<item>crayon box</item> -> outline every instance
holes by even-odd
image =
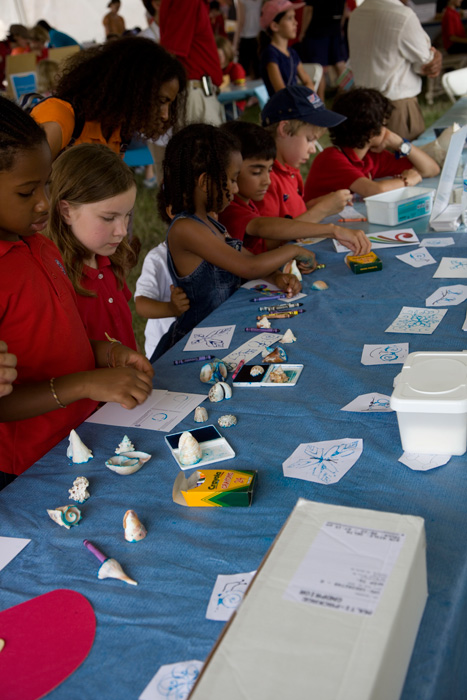
[[[182,472],[177,476],[173,488],[173,501],[181,505],[200,507],[230,507],[237,506],[245,507],[251,505],[254,487],[257,479],[257,471],[238,471],[223,469],[216,469],[196,471],[188,477]]]

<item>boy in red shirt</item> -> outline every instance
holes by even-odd
[[[258,254],[279,246],[282,242],[313,236],[336,238],[353,250],[357,254],[367,253],[371,246],[362,231],[347,229],[330,224],[326,225],[310,223],[302,215],[297,218],[274,216],[263,216],[258,209],[271,184],[276,153],[276,148],[273,137],[264,129],[256,124],[240,121],[232,121],[224,124],[221,128],[237,138],[240,144],[243,161],[237,181],[238,191],[230,205],[219,214],[219,221],[225,226],[232,237],[242,240],[245,247],[254,253]]]
[[[449,0],[442,19],[442,34],[443,44],[448,54],[467,53],[467,38],[465,29],[462,20],[462,16],[459,10],[463,0]]]

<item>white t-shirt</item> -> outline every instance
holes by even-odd
[[[260,22],[261,8],[262,4],[261,0],[241,0],[242,4],[244,7],[244,22],[241,34],[241,38],[256,38],[260,31]]]
[[[170,285],[173,284],[167,265],[167,244],[164,242],[149,251],[144,260],[141,274],[136,283],[136,290],[134,296],[144,296],[159,301],[166,302],[170,301],[171,294]],[[145,352],[147,357],[150,358],[163,335],[165,334],[175,319],[175,316],[170,318],[148,319],[145,330]]]
[[[151,39],[157,43],[160,43],[160,27],[155,22],[151,22],[151,24],[144,30],[140,32],[137,36],[139,37]]]

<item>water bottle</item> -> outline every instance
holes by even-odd
[[[462,199],[461,204],[462,202],[462,222],[465,228],[467,225],[467,164],[466,164],[463,171],[463,180]]]

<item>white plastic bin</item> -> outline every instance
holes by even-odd
[[[403,450],[409,452],[454,455],[463,455],[467,448],[467,352],[416,352],[408,355],[401,372],[394,380],[394,389],[390,402],[391,409],[396,410]]]
[[[368,197],[364,199],[367,209],[367,217],[369,222],[389,226],[393,226],[427,215],[431,213],[434,199],[435,189],[415,187],[405,187],[399,189]]]

